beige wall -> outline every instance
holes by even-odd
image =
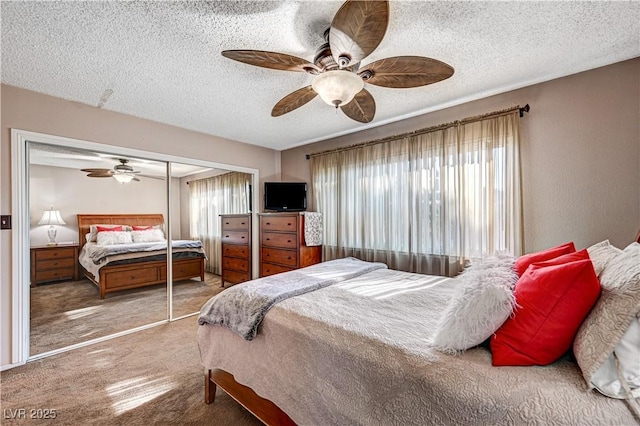
[[[579,248],[609,238],[614,245],[623,247],[630,243],[640,228],[640,58],[631,60],[502,94],[354,134],[284,151],[281,158],[282,180],[302,180],[310,182],[310,161],[305,159],[305,154],[393,135],[517,105],[531,104],[531,112],[522,119],[522,157],[525,239],[525,251],[534,251],[568,241],[574,241]],[[384,108],[384,99],[378,99],[378,109]]]
[[[134,213],[162,213],[166,219],[167,201],[166,180],[141,177],[139,182],[120,184],[112,178],[89,178],[76,169],[36,165],[31,165],[29,172],[30,189],[29,193],[30,245],[42,245],[48,242],[47,230],[49,226],[37,226],[44,210],[48,210],[51,206],[60,211],[66,225],[57,225],[57,242],[78,242],[77,214]],[[172,238],[181,240],[181,225],[182,217],[179,203],[174,203],[172,210]],[[180,179],[172,178],[172,190],[174,199],[180,199]],[[81,198],[76,194],[82,194]]]
[[[191,131],[48,96],[2,84],[0,91],[1,108],[0,183],[0,214],[11,214],[11,154],[10,129],[14,128],[123,147],[258,169],[260,173],[261,182],[279,179],[279,152],[272,150]],[[11,231],[0,231],[0,365],[8,365],[11,361],[11,284],[12,268]]]

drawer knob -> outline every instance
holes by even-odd
[[[55,252],[54,251],[53,256],[57,256],[58,254],[59,253]]]
[[[291,260],[291,257],[289,256],[288,255],[287,260]]]
[[[245,239],[245,236],[240,237],[243,239]]]
[[[231,224],[229,222],[225,222],[226,226],[227,225]]]
[[[242,225],[246,224],[244,223],[246,222],[241,222]]]
[[[54,266],[57,266],[58,264],[58,262],[54,263]]]
[[[132,274],[131,279],[135,279],[136,277],[137,276],[133,275]]]
[[[287,226],[291,226],[291,223],[287,223]]]
[[[227,236],[226,234],[225,238],[229,238],[228,234]]]
[[[270,241],[270,238],[266,238],[266,241]]]
[[[292,240],[287,240],[287,243],[290,243],[291,241]]]
[[[270,222],[266,222],[266,225],[270,225]]]

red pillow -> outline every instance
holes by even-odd
[[[106,227],[102,226],[96,226],[97,232],[105,232],[118,231],[122,232],[123,231],[123,227],[121,225],[119,226]]]
[[[558,360],[571,346],[574,338],[583,320],[587,316],[600,295],[600,284],[595,273],[591,260],[585,259],[556,265],[554,260],[532,264],[518,281],[514,291],[517,306],[513,314],[491,338],[492,362],[494,366],[517,365],[523,366],[534,365],[546,365]]]
[[[565,244],[542,251],[528,254],[519,257],[516,261],[514,267],[519,276],[522,276],[530,264],[537,262],[547,261],[562,255],[572,253],[576,251],[573,241]]]
[[[135,226],[134,224],[133,229],[135,231],[140,231],[149,230],[153,229],[153,226]]]

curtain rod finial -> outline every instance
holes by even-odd
[[[311,155],[310,154],[306,154],[305,156],[308,161],[311,157]]]
[[[531,105],[527,104],[523,107],[519,108],[519,116],[522,117],[523,117],[525,112],[527,112],[527,114],[530,110],[530,106]]]

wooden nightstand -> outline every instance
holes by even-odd
[[[47,282],[66,280],[72,280],[77,281],[79,276],[78,269],[78,244],[70,245],[65,244],[56,246],[31,246],[30,253],[31,262],[30,266],[31,272],[31,286]]]

